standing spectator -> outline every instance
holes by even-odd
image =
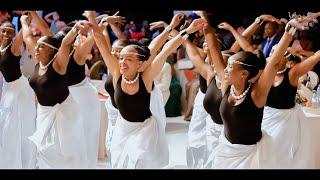
[[[129,30],[130,38],[138,41],[144,37],[145,35],[144,31],[142,31],[141,25],[136,25],[132,20],[131,22],[131,28]]]
[[[264,28],[264,37],[266,40],[262,42],[262,47],[263,53],[265,57],[269,57],[269,54],[273,46],[279,42],[280,40],[280,38],[277,33],[278,31],[279,25],[275,22],[267,22]]]
[[[54,34],[61,30],[62,28],[66,26],[65,22],[61,20],[60,21],[60,17],[59,14],[55,11],[50,13],[45,16],[45,20],[50,24],[50,28],[51,30]]]

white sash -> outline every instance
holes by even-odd
[[[153,91],[151,92],[150,109],[152,113],[151,117],[140,123],[130,122],[126,120],[119,114],[116,123],[115,130],[112,141],[111,146],[111,160],[113,168],[127,168],[131,169],[136,168],[161,168],[169,164],[169,158],[168,145],[166,141],[165,132],[165,115],[162,97],[157,94],[162,92],[155,86]]]

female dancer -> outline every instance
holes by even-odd
[[[15,39],[15,26],[9,22],[5,22],[0,27],[0,45],[1,43],[0,52],[0,70],[4,78],[2,95],[0,105],[0,157],[0,168],[35,168],[36,158],[35,160],[36,152],[36,147],[27,138],[34,133],[36,126],[35,120],[36,116],[35,96],[30,86],[26,77],[22,75],[20,68],[20,50],[23,40],[21,30]]]
[[[229,58],[227,68],[223,63],[222,59],[218,56],[214,56],[210,52],[218,76],[222,81],[221,91],[222,93],[222,101],[219,109],[224,125],[224,134],[220,136],[219,143],[216,149],[212,165],[213,168],[270,168],[274,167],[273,153],[275,153],[273,146],[267,134],[261,131],[261,126],[263,115],[263,108],[266,102],[269,91],[272,85],[269,79],[274,79],[280,63],[280,58],[285,51],[291,41],[296,29],[293,25],[294,23],[292,19],[287,27],[285,32],[281,39],[277,48],[270,58],[269,63],[265,66],[265,61],[260,52],[258,55],[251,52],[243,51],[237,53]],[[210,50],[214,49],[212,28],[205,28],[207,42]]]
[[[84,131],[86,140],[87,150],[86,149],[88,160],[88,168],[96,168],[98,157],[98,147],[100,123],[100,102],[97,95],[97,91],[94,87],[85,76],[85,64],[88,59],[88,55],[94,43],[93,35],[88,37],[84,37],[83,41],[76,41],[74,44],[74,49],[70,54],[70,58],[69,63],[67,67],[67,79],[70,93],[74,99],[77,103],[78,107],[78,111],[83,122]],[[63,29],[56,34],[55,37],[64,39],[65,35],[73,28],[69,27]],[[84,34],[79,34],[78,37],[82,36]],[[81,33],[86,33],[85,31]]]
[[[114,89],[112,81],[113,77],[111,73],[109,73],[108,77],[105,84],[105,88],[108,93],[109,93],[110,97],[108,101],[106,102],[106,106],[108,113],[109,126],[108,126],[106,142],[107,150],[107,166],[111,168],[111,153],[110,149],[114,128],[119,112],[116,105],[114,97]],[[165,41],[168,37],[168,33],[169,32],[165,31],[158,36],[150,43],[149,48],[151,52],[151,54],[158,51],[165,42]],[[112,48],[111,54],[117,59],[119,59],[121,50],[126,46],[134,43],[127,40],[122,39],[118,39],[113,43]],[[179,15],[176,15],[173,19],[171,23],[172,25],[170,26],[176,26],[173,24],[178,24],[179,22],[179,18],[178,20]],[[106,22],[111,25],[114,20],[111,19],[117,18],[117,16],[113,17],[111,16],[106,18]],[[157,23],[151,23],[151,27],[155,28],[159,27],[161,23],[155,22]],[[110,43],[108,34],[104,31],[103,32],[108,43],[109,41]],[[150,64],[151,60],[148,61],[145,66],[146,67]],[[175,34],[175,31],[171,33]]]
[[[67,75],[66,74],[69,61],[69,55],[71,51],[73,42],[77,34],[77,30],[81,25],[77,24],[68,32],[60,43],[57,38],[49,36],[43,36],[36,42],[33,41],[30,25],[26,20],[29,17],[25,15],[21,17],[23,37],[24,41],[28,47],[35,47],[34,56],[39,62],[36,66],[35,70],[30,79],[30,84],[35,92],[38,101],[37,116],[36,120],[37,124],[36,132],[29,138],[37,147],[38,153],[38,164],[39,168],[87,168],[87,157],[85,140],[83,125],[77,110],[77,105],[70,93],[68,87]]]
[[[314,55],[308,59],[301,63],[301,59],[297,56],[289,54],[285,57],[280,57],[282,61],[279,66],[280,71],[278,71],[273,84],[270,90],[264,110],[264,114],[262,124],[262,129],[268,133],[274,140],[274,144],[277,148],[277,168],[308,168],[313,167],[314,156],[315,148],[311,152],[310,150],[312,146],[310,139],[316,132],[311,132],[312,128],[308,128],[304,120],[307,119],[299,106],[295,105],[295,99],[297,91],[298,79],[304,74],[311,70],[319,61],[319,55]],[[224,28],[231,31],[238,40],[239,34],[230,26],[227,24],[223,24]],[[241,40],[244,49],[252,50],[252,48],[248,42],[244,39]],[[275,46],[271,53],[271,55],[276,47]]]
[[[89,12],[88,18],[92,25],[96,42],[99,49],[113,77],[113,85],[115,90],[114,99],[121,115],[118,118],[111,148],[112,166],[115,168],[159,168],[168,165],[168,146],[165,139],[165,113],[161,95],[156,93],[160,91],[153,84],[153,80],[160,72],[167,56],[175,50],[183,41],[182,36],[187,38],[188,34],[192,33],[200,29],[205,22],[201,20],[197,20],[192,23],[188,29],[168,42],[157,56],[156,53],[152,53],[146,48],[135,45],[126,46],[120,53],[120,61],[114,58],[108,50],[105,40],[94,19],[94,12]],[[153,58],[153,55],[157,57],[140,73],[138,71],[142,66],[143,61]]]

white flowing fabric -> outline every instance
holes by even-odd
[[[166,62],[163,67],[159,75],[154,79],[154,83],[158,85],[158,87],[161,91],[163,96],[163,104],[165,105],[167,102],[170,96],[170,84],[172,77],[171,68],[170,64]]]
[[[219,144],[216,148],[212,165],[212,168],[225,169],[230,169],[228,168],[237,169],[246,169],[251,168],[255,169],[262,168],[273,168],[275,163],[275,158],[272,158],[274,154],[274,150],[272,144],[270,136],[263,132],[261,140],[257,144],[251,145],[233,144],[229,142],[226,138],[224,134],[220,136],[219,140]]]
[[[81,120],[82,118],[84,130],[87,148],[88,158],[88,168],[96,168],[98,159],[99,134],[100,124],[100,118],[101,114],[100,109],[100,102],[98,97],[98,93],[94,86],[93,86],[86,77],[83,81],[78,84],[69,87],[70,92],[73,98],[76,102],[78,106],[77,111],[80,115]]]
[[[206,121],[206,160],[204,168],[212,168],[210,167],[213,161],[215,150],[219,143],[219,139],[222,133],[223,129],[223,124],[217,124],[212,120],[211,116],[207,116]]]
[[[87,162],[88,162],[86,149],[86,145],[84,133],[83,124],[77,111],[77,105],[72,96],[70,94],[67,99],[63,102],[54,106],[43,106],[38,103],[37,116],[37,129],[35,133],[29,138],[37,147],[38,155],[38,167],[41,169],[53,168],[57,169],[66,168],[87,168]]]
[[[2,74],[0,70],[0,101],[1,99],[2,91],[3,83],[4,79]]]
[[[203,168],[206,160],[207,159],[206,154],[207,137],[206,128],[206,118],[211,116],[207,113],[203,106],[203,101],[205,94],[201,92],[200,88],[196,96],[193,108],[192,117],[189,125],[188,136],[188,141],[186,154],[187,156],[187,164],[188,168]]]
[[[312,127],[308,124],[309,119],[305,116],[300,105],[296,105],[296,106],[290,109],[277,109],[269,107],[264,107],[264,115],[262,125],[262,127],[273,139],[274,144],[277,149],[276,157],[277,161],[277,166],[273,168],[320,168],[314,166],[315,161],[320,161],[320,159],[316,159],[316,155],[315,153],[320,147],[313,147],[312,137],[318,136],[319,130]],[[317,141],[320,139],[313,139]]]
[[[113,135],[116,122],[116,121],[118,117],[119,113],[118,109],[116,109],[112,104],[110,96],[106,102],[105,101],[105,106],[107,111],[108,119],[108,124],[106,136],[106,146],[107,164],[107,168],[112,168],[111,161],[111,151],[110,149]]]
[[[36,148],[33,143],[28,140],[28,137],[34,133],[36,126],[36,110],[35,95],[33,91],[29,85],[28,80],[22,75],[20,78],[12,82],[7,83],[4,79],[3,83],[3,87],[2,96],[0,104],[0,168],[25,168],[30,169],[35,168],[36,162]]]
[[[169,164],[169,153],[168,146],[165,135],[165,130],[166,120],[162,96],[161,92],[156,85],[151,93],[150,104],[150,109],[152,116],[143,122],[130,122],[126,120],[120,115],[119,115],[117,120],[111,144],[111,160],[113,168],[126,168],[130,169],[139,168],[163,168]]]

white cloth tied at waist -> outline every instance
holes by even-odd
[[[111,99],[111,97],[110,97],[106,100],[105,105],[108,115],[108,119],[112,124],[113,127],[116,123],[117,118],[119,113],[119,110],[113,106]]]
[[[126,120],[119,114],[116,123],[115,130],[112,141],[111,150],[111,160],[113,168],[127,168],[131,169],[136,168],[159,168],[164,167],[168,164],[169,160],[168,144],[167,144],[165,136],[165,126],[166,122],[162,96],[160,91],[155,84],[153,91],[151,92],[150,105],[150,109],[152,116],[143,122],[130,122]]]
[[[4,78],[3,77],[2,96],[2,100],[0,104],[0,147],[3,147],[3,143],[5,142],[5,136],[6,130],[10,123],[10,114],[11,114],[17,109],[13,109],[13,107],[17,107],[17,104],[6,104],[6,102],[13,102],[18,103],[18,99],[21,91],[23,91],[25,86],[24,81],[27,81],[26,77],[22,75],[17,79],[11,82],[6,82]]]
[[[295,105],[295,107],[288,109],[276,109],[271,107],[265,106],[262,124],[262,129],[268,133],[268,134],[276,139],[274,140],[280,142],[275,146],[282,147],[284,146],[289,148],[288,154],[287,154],[290,159],[294,158],[300,145],[301,133],[301,119],[305,119],[304,114],[299,105]]]
[[[205,94],[201,92],[200,88],[196,96],[193,109],[192,116],[189,126],[188,135],[188,146],[198,148],[206,145],[206,119],[209,115],[206,111],[203,106],[203,101]]]
[[[218,158],[219,158],[218,162],[214,159],[213,168],[272,168],[274,164],[274,160],[272,159],[272,155],[274,151],[273,146],[270,147],[271,143],[269,135],[264,132],[263,131],[261,140],[255,144],[251,145],[233,144],[226,139],[225,135],[221,135],[219,139],[219,144],[216,148],[214,158]]]
[[[37,121],[37,129],[33,135],[28,138],[33,142],[34,142],[37,147],[37,149],[41,151],[44,149],[45,149],[54,144],[54,140],[52,138],[52,141],[45,141],[48,136],[49,135],[52,128],[56,119],[56,116],[57,112],[61,110],[62,105],[58,103],[54,106],[42,106],[40,105],[43,112],[44,113],[48,113],[47,117],[41,121]]]

